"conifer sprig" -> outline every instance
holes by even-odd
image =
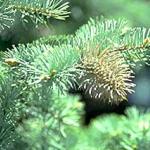
[[[69,8],[68,2],[63,3],[63,0],[0,0],[0,31],[4,29],[6,27],[10,27],[11,25],[15,20],[15,16],[19,16],[18,14],[19,12],[20,16],[21,21],[25,22],[25,23],[30,22],[32,21],[37,27],[39,24],[39,23],[43,24],[47,24],[48,19],[51,18],[62,20],[65,20],[69,15],[68,6]]]
[[[86,50],[86,45],[97,45],[101,48],[98,50],[102,51],[107,48],[107,49],[116,51],[120,51],[123,55],[126,61],[129,65],[135,67],[136,62],[143,64],[147,63],[148,65],[149,57],[149,52],[150,46],[149,41],[150,35],[150,31],[149,29],[137,27],[138,28],[131,28],[127,23],[125,20],[109,20],[102,18],[101,19],[97,19],[95,20],[91,19],[88,23],[79,29],[76,33],[74,43],[82,47],[80,48]]]
[[[75,66],[75,64],[79,61],[80,57],[80,53],[74,49],[71,45],[64,45],[61,47],[57,46],[53,47],[50,45],[41,44],[43,45],[38,45],[33,44],[33,45],[30,44],[25,47],[25,45],[20,45],[18,48],[14,47],[14,49],[10,51],[5,53],[6,55],[5,54],[6,59],[4,59],[5,63],[12,67],[18,68],[16,69],[21,71],[17,72],[20,74],[27,74],[28,78],[28,82],[31,84],[36,83],[34,84],[39,83],[45,81],[49,82],[50,86],[52,87],[56,85],[61,89],[64,90],[69,86],[69,87],[73,87],[76,81],[75,76],[80,72]]]
[[[53,18],[61,20],[64,20],[67,16],[68,18],[69,12],[67,10],[69,6],[68,7],[68,2],[64,3],[62,3],[62,0],[16,0],[11,2],[12,8],[14,10],[22,13],[22,18],[26,19],[24,18],[28,16],[33,20],[31,21],[43,23],[46,17],[47,18]]]

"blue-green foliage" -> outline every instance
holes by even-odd
[[[120,94],[113,86],[115,82],[119,82],[117,87],[120,87],[120,81],[110,78],[112,73],[116,74],[123,68],[122,65],[132,69],[138,64],[149,64],[150,36],[150,30],[143,28],[133,28],[129,26],[125,20],[120,19],[116,20],[112,19],[96,18],[98,19],[91,19],[87,24],[83,26],[73,35],[67,35],[47,37],[40,39],[29,44],[21,44],[3,53],[0,59],[0,149],[20,150],[20,148],[26,150],[80,150],[78,149],[93,150],[128,150],[141,149],[148,150],[150,141],[150,133],[149,129],[150,125],[150,112],[142,113],[135,108],[127,109],[127,117],[114,115],[104,116],[93,122],[89,128],[82,128],[80,119],[83,113],[82,105],[79,101],[80,97],[68,95],[66,91],[77,86],[81,86],[86,81],[93,81],[86,90],[87,94],[92,97],[91,90],[96,87],[98,82],[101,89],[101,86],[106,92],[105,98],[108,103],[110,98],[108,93],[110,89],[115,92],[109,92],[112,98],[114,93],[114,99]],[[31,1],[29,0],[7,1],[11,3],[4,6],[10,6],[9,9],[3,7],[5,0],[0,0],[1,6],[9,15],[11,11],[16,12],[21,12],[21,18],[26,22],[26,17],[30,17],[32,21],[36,24],[45,22],[45,17],[49,18],[50,16],[57,19],[64,19],[69,13],[65,11],[68,7],[68,2],[61,5],[61,0],[42,1],[38,0]],[[99,71],[102,71],[103,62],[110,60],[116,64],[118,63],[117,70],[107,67],[108,63],[103,65],[111,70],[103,71],[107,76],[97,78]],[[128,85],[132,84],[131,80],[127,77],[131,75],[123,72],[119,77]],[[117,55],[122,60],[120,64],[114,60]],[[103,54],[107,54],[107,60],[103,60]],[[96,66],[97,72],[90,72]],[[7,21],[12,17],[6,15]],[[0,24],[2,28],[8,24]],[[123,93],[127,94],[123,85]],[[105,91],[98,91],[100,95]],[[0,12],[3,16],[6,13]],[[87,79],[86,74],[90,74]],[[4,22],[3,17],[1,22]]]
[[[6,28],[4,27],[10,27],[13,22],[14,22],[15,18],[15,16],[19,16],[19,17],[24,23],[33,22],[37,27],[39,23],[43,24],[47,24],[47,20],[50,18],[53,18],[61,20],[65,20],[66,17],[68,17],[69,12],[67,11],[68,7],[68,2],[64,3],[62,3],[62,0],[0,0],[0,33],[1,31],[2,30]]]

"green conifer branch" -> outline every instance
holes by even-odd
[[[32,19],[34,16],[34,15],[40,20],[42,21],[44,19],[40,17],[40,15],[45,17],[48,18],[53,18],[63,20],[67,17],[68,17],[69,12],[67,10],[68,6],[68,2],[62,4],[62,0],[42,0],[44,1],[36,0],[31,0],[33,1],[27,0],[16,0],[11,2],[12,10],[13,8],[16,12],[17,11],[21,12],[23,16],[21,17],[30,16]]]
[[[37,27],[39,23],[46,24],[48,19],[51,18],[62,20],[64,20],[69,16],[69,12],[67,10],[69,6],[68,7],[68,2],[62,3],[62,0],[0,0],[0,31],[4,29],[6,27],[10,27],[11,25],[14,21],[14,15],[19,12],[21,15],[20,14],[20,19],[25,22],[29,22],[29,18]]]
[[[110,103],[119,103],[120,101],[127,100],[128,93],[132,94],[135,85],[132,83],[133,73],[132,69],[139,62],[144,64],[149,63],[150,37],[150,31],[143,28],[129,28],[125,20],[107,20],[103,19],[91,20],[88,23],[82,27],[73,35],[63,37],[53,37],[39,40],[29,44],[21,44],[5,53],[5,56],[2,56],[0,66],[0,70],[4,70],[7,72],[0,74],[0,118],[3,123],[0,127],[0,148],[9,145],[4,145],[3,143],[13,142],[14,139],[12,135],[19,133],[26,142],[37,148],[36,145],[38,142],[38,148],[42,149],[49,148],[53,148],[60,149],[64,148],[64,139],[66,136],[66,131],[68,126],[76,125],[77,109],[76,104],[69,101],[70,97],[67,95],[65,98],[65,91],[77,83],[80,88],[96,99]],[[59,7],[60,1],[51,1],[51,2],[44,6],[39,4],[39,7],[44,9],[39,10],[32,5],[26,6],[26,0],[12,8],[21,11],[23,15],[32,17],[32,15],[46,16],[47,5],[60,10],[60,12],[64,11],[63,18],[67,13],[63,10],[68,7],[64,4]],[[31,139],[25,133],[29,134],[30,131],[34,136],[37,142],[30,143]],[[38,125],[39,129],[37,133],[33,133],[34,127]],[[124,142],[122,146],[131,146]],[[59,90],[63,91],[64,95],[60,95]],[[53,17],[58,19],[56,13]],[[47,137],[52,139],[47,141]],[[21,108],[21,112],[17,110]],[[43,135],[42,138],[38,135]],[[56,2],[55,5],[48,5],[53,4]],[[28,131],[25,132],[27,127]],[[39,20],[44,18],[39,18]]]
[[[132,28],[128,25],[126,21],[122,20],[109,20],[105,19],[101,18],[103,19],[92,20],[92,18],[87,24],[82,27],[77,31],[75,36],[74,45],[80,45],[80,49],[84,49],[86,54],[87,46],[92,48],[93,49],[92,47],[99,47],[100,52],[106,49],[108,49],[111,51],[120,51],[123,55],[126,62],[128,64],[133,68],[139,63],[140,65],[145,64],[149,65],[149,45],[150,47],[149,41],[150,35],[150,31],[149,29],[141,28]]]
[[[29,75],[30,81],[29,79],[30,84],[43,82],[44,81],[49,81],[52,88],[55,84],[57,85],[63,90],[67,89],[67,86],[71,86],[71,88],[74,84],[76,75],[75,74],[79,73],[79,71],[75,66],[75,65],[78,61],[80,58],[80,56],[78,52],[74,50],[72,46],[68,45],[64,45],[60,47],[56,46],[55,47],[51,47],[51,45],[47,45],[43,44],[42,45],[38,45],[32,44],[34,45],[29,44],[26,48],[25,45],[20,45],[18,48],[14,47],[14,49],[8,52],[6,52],[6,56],[5,63],[12,67],[19,68],[16,70],[20,70],[21,73],[25,72]]]
[[[6,58],[6,63],[9,64],[9,60],[14,59],[11,63],[14,64],[19,64],[18,66],[22,72],[28,72],[30,77],[29,82],[34,83],[39,83],[43,81],[49,82],[50,86],[57,85],[62,89],[65,90],[68,85],[72,86],[74,82],[78,82],[79,86],[84,88],[92,97],[94,95],[98,98],[103,97],[102,99],[106,99],[112,102],[114,98],[113,96],[115,95],[116,102],[126,99],[127,93],[133,91],[129,88],[133,87],[130,77],[130,75],[132,79],[132,71],[128,71],[131,65],[139,62],[146,63],[149,58],[148,54],[149,44],[149,32],[145,32],[147,30],[138,28],[134,29],[129,28],[125,31],[126,26],[126,22],[121,20],[117,21],[113,20],[104,20],[103,22],[91,20],[88,24],[82,27],[76,32],[75,36],[70,41],[69,37],[64,44],[56,46],[47,45],[43,44],[39,46],[38,43],[30,44],[26,46],[25,45],[21,45],[17,48],[14,47],[14,50],[7,53],[9,59]],[[106,57],[102,56],[102,53],[106,50],[108,51]],[[108,68],[106,75],[102,68]],[[111,64],[116,64],[113,71]],[[83,76],[79,80],[77,76],[80,75],[79,74]],[[114,78],[109,74],[116,74]],[[118,64],[119,60],[123,60]],[[118,71],[114,70],[118,67]],[[119,56],[121,51],[122,56]],[[117,82],[119,81],[123,81],[121,83]],[[102,58],[103,62],[100,62]],[[119,77],[117,81],[117,75]],[[18,61],[13,61],[16,59]],[[89,68],[90,72],[88,74]],[[90,73],[92,75],[87,75]],[[87,61],[91,60],[91,62]],[[125,66],[125,62],[127,65]],[[113,78],[115,79],[113,82]],[[61,44],[61,38],[60,41]]]
[[[49,82],[50,86],[57,85],[63,90],[66,90],[68,86],[72,87],[74,83],[78,83],[80,88],[84,88],[86,92],[90,95],[100,99],[106,100],[112,102],[115,98],[115,102],[125,100],[127,97],[127,93],[132,93],[134,85],[132,83],[133,73],[131,69],[133,67],[138,63],[136,62],[144,63],[148,63],[149,57],[148,53],[149,49],[149,31],[146,33],[146,29],[136,28],[133,29],[128,27],[126,21],[122,20],[107,20],[103,19],[102,22],[99,20],[90,20],[88,24],[80,28],[70,39],[69,37],[63,42],[62,38],[58,39],[58,45],[52,44],[50,43],[54,40],[52,38],[48,39],[49,43],[48,45],[43,44],[39,45],[38,41],[27,45],[20,45],[17,49],[16,47],[12,50],[7,53],[5,61],[9,64],[9,59],[11,64],[18,64],[17,68],[23,72],[27,72],[29,79],[29,83],[32,84],[32,83]],[[106,56],[102,54],[106,51],[107,51]],[[105,73],[106,67],[107,69]]]

